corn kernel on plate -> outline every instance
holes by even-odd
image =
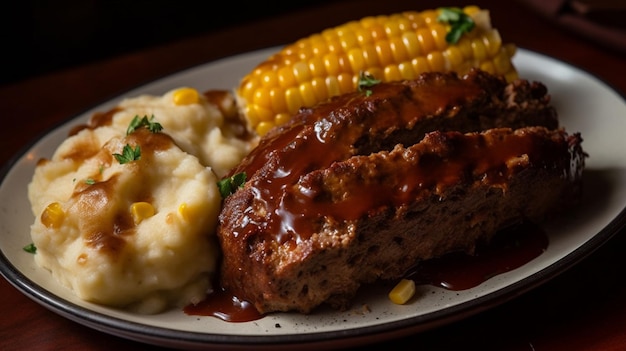
[[[45,307],[69,319],[107,333],[147,343],[170,347],[196,349],[274,348],[341,346],[353,346],[418,332],[463,318],[504,302],[548,280],[579,261],[608,239],[626,222],[626,154],[612,151],[626,148],[626,141],[621,134],[626,128],[626,104],[623,97],[601,81],[587,73],[560,61],[519,48],[513,60],[520,77],[544,82],[549,89],[563,125],[569,130],[581,132],[585,138],[584,145],[589,154],[585,179],[585,198],[581,207],[572,215],[546,226],[550,241],[547,251],[529,263],[511,272],[497,276],[474,288],[453,292],[428,286],[415,286],[415,296],[402,305],[394,304],[388,297],[391,286],[376,286],[365,289],[358,295],[351,310],[340,312],[323,309],[310,315],[291,313],[272,314],[254,322],[228,323],[213,317],[190,316],[177,309],[154,315],[142,315],[82,301],[52,278],[49,272],[38,267],[23,247],[30,242],[30,225],[34,222],[27,196],[27,187],[38,159],[51,156],[52,151],[63,141],[71,127],[87,121],[94,112],[108,110],[122,98],[111,100],[70,119],[27,147],[2,169],[2,181],[0,185],[0,270],[3,276],[25,295]],[[176,87],[187,86],[201,90],[235,88],[242,77],[260,62],[280,49],[271,48],[205,64],[156,81],[127,92],[124,96],[136,96],[142,94],[161,94]]]

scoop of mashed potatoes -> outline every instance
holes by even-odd
[[[256,139],[241,138],[238,134],[237,126],[227,122],[218,105],[208,100],[205,95],[199,94],[195,89],[184,87],[169,91],[161,96],[145,95],[124,99],[119,103],[117,111],[112,116],[112,126],[124,132],[134,116],[154,116],[163,127],[164,131],[172,136],[178,146],[183,150],[199,158],[200,162],[206,165],[210,165],[218,177],[222,177],[256,146]],[[226,99],[222,99],[226,105],[230,102]]]
[[[252,139],[244,140],[224,132],[222,114],[215,106],[201,99],[189,104],[175,104],[173,91],[161,96],[146,96],[125,100],[112,115],[111,123],[102,123],[81,129],[70,136],[59,146],[51,158],[39,161],[28,190],[35,221],[31,227],[31,236],[36,249],[35,260],[38,265],[49,270],[55,278],[82,299],[101,304],[126,308],[143,313],[157,313],[169,308],[199,302],[210,289],[219,254],[215,230],[222,200],[217,185],[219,177],[246,154],[254,143]],[[152,131],[144,125],[128,133],[131,116],[148,115],[164,128],[160,131]]]

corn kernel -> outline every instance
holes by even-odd
[[[373,41],[371,34],[369,31],[363,28],[360,27],[355,29],[355,33],[359,46],[363,47],[372,43]]]
[[[337,55],[339,66],[339,68],[341,73],[349,74],[353,73],[351,64],[346,54],[345,53],[341,53]]]
[[[285,67],[281,67],[278,71],[278,77],[280,84],[281,87],[286,88],[292,87],[293,85],[297,84],[297,82],[292,69],[288,66],[283,66]]]
[[[462,56],[464,60],[471,60],[473,57],[473,50],[471,46],[471,42],[473,41],[467,37],[463,36],[457,43],[456,48],[458,49]],[[456,46],[452,46],[450,47],[454,47]]]
[[[346,52],[351,49],[355,47],[358,47],[358,40],[355,34],[351,31],[344,30],[346,31],[341,31],[339,34],[339,38],[343,51]]]
[[[329,76],[335,76],[340,73],[340,66],[339,61],[336,54],[332,53],[327,53],[329,54],[324,55],[323,59],[326,71]]]
[[[377,23],[368,29],[371,31],[371,36],[374,42],[374,43],[378,41],[383,40],[387,38],[386,33],[386,32],[383,26]]]
[[[390,292],[388,296],[391,301],[396,304],[404,304],[408,302],[415,294],[416,290],[416,286],[413,280],[406,279],[402,279]]]
[[[353,78],[354,76],[350,74],[346,73],[343,73],[338,76],[337,77],[337,81],[339,85],[340,92],[343,93],[347,93],[355,90],[355,81]]]
[[[271,88],[269,92],[269,96],[271,103],[271,108],[275,111],[283,111],[287,110],[287,107],[285,99],[285,89],[279,86],[274,86],[276,87]]]
[[[446,36],[448,32],[448,28],[445,26],[437,24],[432,26],[431,29],[432,36],[437,50],[444,50],[447,46],[448,48],[448,44],[446,40]]]
[[[188,105],[198,103],[199,99],[199,94],[197,90],[192,88],[180,88],[173,93],[173,101],[175,105]]]
[[[274,116],[270,108],[257,104],[258,105],[252,105],[253,113],[258,121],[267,121],[272,120],[273,116]]]
[[[393,62],[398,63],[408,60],[409,57],[403,41],[401,37],[394,37],[389,39],[390,50],[392,54],[393,58]]]
[[[258,133],[256,134],[262,135],[266,134],[268,131],[274,127],[274,123],[270,121],[261,121],[257,126],[255,130]]]
[[[487,57],[487,49],[485,46],[484,42],[480,39],[473,39],[471,43],[472,53],[473,51],[473,57],[475,60],[479,62],[483,60]]]
[[[419,56],[421,54],[418,37],[414,31],[408,31],[402,34],[402,40],[405,46],[408,56],[412,58]]]
[[[363,56],[363,50],[359,48],[353,48],[347,53],[348,61],[349,61],[353,71],[359,72],[365,69],[365,60]]]
[[[400,35],[401,33],[400,25],[398,16],[393,16],[393,15],[389,18],[390,20],[385,22],[384,25],[385,31],[388,38],[396,37]]]
[[[326,73],[324,62],[321,57],[317,56],[316,56],[309,58],[308,63],[310,72],[313,77],[324,77]]]
[[[318,101],[322,101],[328,98],[329,97],[328,92],[326,88],[325,79],[322,77],[315,77],[311,82],[311,86],[315,96],[317,102]]]
[[[307,62],[299,61],[294,64],[292,68],[293,69],[293,73],[295,78],[299,85],[300,84],[308,81],[312,78],[310,72]]]
[[[333,38],[327,41],[328,51],[331,53],[339,53],[343,51],[343,47],[341,41],[337,38]]]
[[[378,53],[376,53],[376,47],[373,45],[369,45],[363,48],[363,60],[365,60],[365,67],[371,68],[372,67],[380,66],[380,62],[378,60]]]
[[[255,78],[254,78],[250,76],[248,77],[243,79],[241,84],[241,88],[239,92],[239,95],[245,99],[249,101],[252,101],[253,97],[255,91],[261,87],[257,82]]]
[[[65,213],[61,206],[58,202],[53,202],[48,205],[44,210],[41,216],[41,221],[44,226],[48,228],[56,228],[60,227],[65,217]]]
[[[271,103],[270,92],[268,89],[259,89],[255,91],[253,96],[252,103],[258,105],[265,107],[271,107]]]
[[[371,28],[376,25],[376,21],[374,17],[372,16],[366,16],[368,17],[363,17],[360,21],[362,27],[368,31],[370,33],[372,33]]]
[[[463,13],[464,11],[467,15],[471,16],[475,14],[480,11],[481,11],[479,7],[475,5],[468,5],[463,8]]]
[[[324,39],[321,35],[317,34],[310,37],[311,43],[311,48],[313,53],[316,57],[320,57],[327,53],[328,51],[328,47]]]
[[[440,52],[435,51],[430,53],[426,56],[431,71],[439,72],[447,70],[446,69],[446,61],[442,53]]]
[[[429,72],[430,68],[428,64],[428,60],[424,56],[418,57],[417,57],[410,61],[416,74],[420,74],[425,72]]]
[[[395,65],[390,65],[384,68],[384,80],[387,81],[394,81],[401,80],[402,78],[401,74],[397,66]]]
[[[393,55],[388,40],[384,39],[378,41],[375,45],[376,51],[378,56],[378,60],[381,66],[387,66],[393,63]]]
[[[301,98],[299,87],[295,86],[290,88],[285,91],[285,99],[289,113],[295,114],[303,105],[302,96]]]
[[[486,47],[489,55],[493,55],[497,54],[500,49],[502,45],[502,43],[501,38],[498,31],[496,30],[493,30],[486,32],[483,37],[483,40]]]
[[[447,49],[443,51],[443,54],[446,60],[449,64],[449,70],[460,71],[458,68],[462,66],[464,59],[462,54],[458,47],[452,46],[447,48]]]
[[[264,86],[271,87],[277,86],[279,84],[278,79],[276,72],[272,70],[268,70],[268,71],[262,73],[260,77],[261,77],[261,81]]]
[[[325,80],[326,86],[330,96],[340,95],[340,88],[339,83],[336,77],[334,76],[328,76]]]
[[[437,23],[437,19],[439,15],[439,11],[438,10],[430,9],[431,10],[426,10],[421,12],[421,16],[424,20],[424,22],[428,25],[430,25],[434,23]]]
[[[182,202],[179,206],[178,211],[182,218],[186,221],[190,222],[195,221],[198,217],[199,215],[197,207],[188,205],[189,204]]]
[[[151,203],[145,202],[136,202],[131,205],[130,210],[132,216],[135,224],[139,224],[145,219],[151,217],[155,214],[155,210]]]
[[[313,86],[311,82],[305,82],[301,84],[300,84],[299,88],[300,92],[300,96],[302,97],[302,102],[303,106],[311,106],[315,104],[317,100]]]
[[[419,28],[417,31],[417,36],[420,46],[421,52],[425,54],[432,52],[436,49],[436,45],[433,38],[432,33],[429,28]]]
[[[397,65],[397,67],[399,72],[402,79],[413,79],[417,77],[410,62],[403,62]]]
[[[276,126],[277,125],[281,125],[286,123],[291,119],[291,115],[287,113],[281,113],[277,114],[274,120]],[[262,127],[266,129],[267,132],[272,127],[275,125],[269,125],[269,128],[265,127]],[[263,135],[265,133],[260,133],[260,135]]]

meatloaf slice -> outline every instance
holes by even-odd
[[[396,279],[417,262],[455,251],[471,252],[479,241],[487,241],[500,229],[526,219],[537,222],[576,202],[585,157],[579,134],[568,135],[563,129],[555,129],[556,116],[547,103],[546,91],[538,84],[519,81],[508,86],[479,70],[460,78],[452,74],[426,74],[414,81],[380,84],[372,87],[371,94],[359,93],[345,95],[313,108],[303,110],[289,123],[271,132],[262,139],[259,145],[230,175],[245,171],[248,179],[244,186],[225,199],[219,219],[218,236],[223,251],[220,278],[221,287],[254,304],[259,312],[294,311],[309,313],[322,304],[346,309],[361,285],[381,279]],[[450,128],[471,129],[467,131],[445,131]],[[522,127],[527,119],[531,127]]]
[[[230,174],[246,171],[250,175],[256,172],[278,153],[285,154],[282,150],[291,153],[317,152],[314,139],[326,150],[319,155],[323,159],[310,160],[315,168],[328,166],[332,161],[349,157],[358,154],[365,155],[383,150],[391,150],[396,144],[411,145],[423,137],[425,133],[436,130],[452,130],[464,132],[477,131],[498,127],[544,126],[551,129],[558,128],[557,113],[551,104],[547,89],[542,83],[518,80],[508,85],[503,79],[474,68],[466,75],[460,77],[453,73],[430,72],[422,74],[417,79],[377,84],[365,91],[337,96],[314,107],[300,110],[289,122],[271,131],[260,140],[259,146],[250,153]]]

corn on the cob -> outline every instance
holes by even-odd
[[[509,81],[518,77],[511,60],[516,48],[513,44],[503,45],[498,31],[491,27],[489,12],[474,6],[468,6],[461,10],[473,20],[475,25],[472,30],[465,34],[454,44],[447,43],[446,36],[452,26],[437,19],[443,9],[436,9],[419,12],[407,12],[385,16],[367,17],[338,26],[300,40],[286,47],[259,65],[242,80],[236,91],[242,111],[251,129],[262,135],[274,126],[285,123],[300,107],[313,105],[330,97],[356,90],[360,74],[364,72],[382,81],[389,81],[414,78],[421,73],[428,71],[455,71],[462,75],[472,67],[478,67],[490,73],[502,75]]]

